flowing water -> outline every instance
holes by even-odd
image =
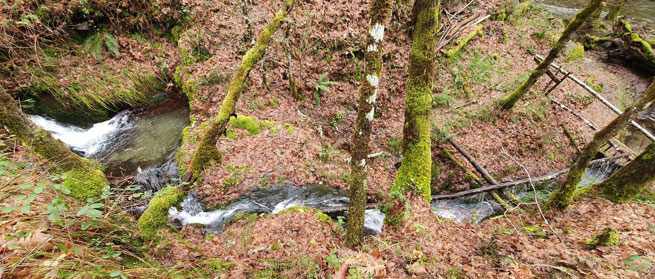
[[[34,115],[30,117],[35,123],[51,133],[53,137],[60,140],[75,152],[85,157],[97,159],[108,167],[107,173],[108,177],[121,177],[134,175],[136,181],[143,185],[145,189],[155,191],[171,180],[179,176],[175,167],[173,152],[180,145],[182,131],[185,126],[189,125],[188,108],[184,103],[169,100],[143,109],[122,111],[109,120],[95,124],[87,129],[59,122],[55,120],[41,116]]]
[[[652,26],[655,22],[655,1],[651,0],[629,0],[624,7],[623,11],[623,15],[625,15],[632,24],[639,26]],[[587,0],[536,0],[535,2],[542,4],[548,8],[553,14],[569,18],[572,17],[590,1]],[[606,12],[605,10],[601,16],[605,16]]]
[[[235,215],[243,213],[276,213],[292,207],[301,206],[315,208],[328,213],[333,218],[337,219],[341,216],[347,217],[344,210],[348,205],[349,200],[347,192],[333,189],[323,184],[308,185],[304,187],[296,187],[290,182],[284,182],[266,189],[259,189],[241,197],[224,208],[212,211],[204,211],[201,203],[196,193],[191,192],[181,204],[179,209],[173,206],[169,210],[169,218],[172,223],[181,226],[189,224],[204,224],[206,233],[217,233],[222,231],[226,225]],[[478,223],[488,218],[503,213],[503,208],[485,193],[473,196],[450,200],[436,200],[431,203],[433,212],[438,216],[460,222]],[[585,174],[579,186],[584,187],[600,182],[605,179],[621,166],[613,162],[606,162],[592,166]],[[365,234],[377,234],[381,232],[385,215],[380,210],[374,209],[365,210]],[[521,199],[531,203],[535,193],[530,185],[523,185],[509,189]],[[551,183],[545,187],[540,187],[536,193],[542,199],[547,199],[553,184]]]

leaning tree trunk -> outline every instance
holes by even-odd
[[[577,188],[590,162],[598,151],[600,147],[606,143],[628,125],[638,113],[655,100],[655,82],[653,82],[642,95],[637,102],[630,106],[620,115],[594,135],[594,139],[583,149],[574,165],[571,168],[565,181],[558,190],[551,197],[547,204],[561,210],[567,208],[570,203]]]
[[[648,41],[643,39],[640,35],[633,31],[628,22],[624,20],[621,20],[616,23],[616,29],[615,34],[603,37],[594,36],[587,34],[584,41],[585,49],[596,49],[606,51],[610,57],[614,57],[629,61],[633,65],[655,75],[655,52],[653,49],[655,45],[655,41]]]
[[[390,207],[385,218],[385,224],[396,225],[402,223],[405,203],[412,196],[416,195],[427,201],[431,199],[430,183],[431,179],[431,162],[430,115],[434,74],[435,58],[436,54],[434,50],[436,46],[438,27],[438,16],[440,12],[440,0],[418,0],[414,4],[412,14],[413,30],[410,57],[409,75],[406,86],[405,111],[403,133],[403,160],[392,188]]]
[[[90,161],[74,153],[60,141],[53,138],[49,133],[32,122],[20,109],[13,98],[4,90],[0,90],[0,124],[4,126],[24,145],[51,163],[56,170],[65,173],[65,180],[63,184],[69,187],[72,196],[80,200],[84,200],[97,196],[102,192],[102,188],[108,184],[102,172],[95,169]]]
[[[193,154],[190,167],[184,180],[188,182],[199,178],[205,166],[212,161],[217,162],[221,161],[221,155],[216,146],[218,138],[224,133],[230,117],[235,115],[235,107],[249,72],[262,57],[273,35],[279,28],[282,22],[286,21],[288,12],[291,10],[293,0],[286,0],[285,6],[278,11],[275,16],[260,33],[253,47],[249,49],[242,59],[242,63],[234,75],[227,93],[222,103],[218,116],[211,120],[210,127],[202,136],[199,146]]]
[[[608,14],[604,17],[605,20],[616,21],[618,17],[621,13],[624,6],[627,0],[615,0],[610,2]]]
[[[551,63],[552,63],[565,47],[571,36],[600,6],[602,1],[600,0],[591,0],[587,6],[576,14],[575,18],[568,24],[558,40],[552,48],[547,56],[531,73],[528,79],[518,88],[501,100],[501,105],[504,110],[508,110],[512,108],[519,99],[523,97],[546,71]]]
[[[359,93],[360,97],[355,130],[353,135],[352,144],[351,173],[350,198],[347,223],[347,233],[345,239],[346,245],[353,247],[360,244],[363,239],[363,235],[366,199],[367,177],[366,161],[370,150],[369,145],[371,130],[371,123],[373,119],[375,110],[374,106],[378,93],[378,86],[381,79],[384,30],[391,16],[392,0],[373,0],[370,5],[370,22],[366,41],[367,45],[365,56],[366,70],[366,80],[360,84]]]
[[[655,143],[652,143],[634,160],[611,176],[603,182],[594,186],[594,190],[601,196],[615,203],[620,203],[629,202],[649,185],[655,181]]]

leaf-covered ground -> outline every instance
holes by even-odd
[[[359,251],[342,247],[343,231],[339,224],[312,210],[302,209],[271,215],[244,215],[230,223],[222,234],[205,236],[197,225],[162,231],[159,240],[134,249],[137,239],[129,235],[116,235],[98,228],[86,233],[78,222],[67,229],[42,228],[47,216],[38,213],[52,201],[53,193],[34,200],[37,205],[26,213],[17,210],[0,218],[0,263],[13,269],[0,269],[11,278],[37,277],[62,270],[90,267],[77,278],[93,278],[93,264],[103,265],[102,277],[119,270],[133,278],[372,278],[650,278],[654,276],[655,211],[652,188],[636,202],[617,206],[588,196],[576,201],[566,212],[543,212],[552,231],[534,205],[526,205],[478,225],[456,223],[436,217],[424,207],[415,207],[406,226],[367,238]],[[198,189],[208,207],[218,207],[251,190],[289,179],[298,185],[323,182],[337,188],[347,188],[350,143],[356,115],[357,88],[362,79],[363,55],[369,1],[315,1],[296,2],[288,23],[276,33],[262,62],[249,74],[248,85],[237,104],[237,115],[253,117],[260,130],[235,122],[218,142],[222,163],[207,167]],[[543,77],[512,112],[498,112],[493,103],[518,86],[534,66],[533,54],[545,55],[565,23],[539,6],[517,6],[503,20],[495,16],[483,22],[483,36],[475,38],[457,55],[450,58],[440,57],[436,71],[432,118],[434,126],[456,139],[500,182],[526,177],[523,167],[534,177],[567,167],[576,158],[576,149],[564,132],[566,127],[580,149],[593,135],[592,129],[548,100],[543,91],[549,79]],[[188,18],[167,38],[146,39],[116,27],[128,22],[118,18],[109,28],[116,37],[120,58],[104,47],[98,60],[84,50],[83,41],[59,45],[53,53],[24,57],[2,67],[2,86],[15,92],[34,90],[42,80],[50,85],[66,87],[62,99],[70,98],[76,83],[84,97],[115,92],[109,89],[133,87],[130,72],[157,74],[169,93],[178,90],[190,100],[192,125],[184,131],[184,141],[176,159],[183,170],[210,118],[217,113],[232,74],[250,44],[240,1],[200,1],[180,1]],[[383,153],[369,162],[369,199],[389,191],[399,163],[410,38],[409,17],[412,7],[395,3],[385,39],[384,67],[371,140],[372,153]],[[624,106],[644,90],[649,81],[622,65],[604,62],[603,55],[587,51],[581,58],[572,42],[558,62],[614,103]],[[614,114],[573,82],[566,81],[550,94],[600,127],[613,120]],[[442,148],[454,149],[435,135],[433,147],[433,187],[446,193],[470,188],[471,180],[442,152]],[[452,2],[446,4],[440,21],[444,27],[474,14],[498,14],[504,7],[498,1]],[[20,199],[9,198],[23,193],[19,183],[52,180],[43,168],[15,181],[15,175],[1,176],[2,208],[23,205]],[[267,1],[248,1],[248,16],[255,37],[282,3]],[[610,225],[619,231],[619,245],[593,248],[585,242]],[[10,162],[29,162],[38,169],[45,165],[23,150],[6,146],[1,146]],[[638,151],[644,140],[627,130],[619,137]],[[296,99],[289,90],[289,57],[299,94]],[[87,222],[86,217],[75,217],[77,203],[70,202],[72,208],[66,221]],[[106,246],[121,251],[127,260],[106,257]],[[162,17],[175,14],[163,0]],[[2,12],[18,21],[26,14],[14,15],[4,6]],[[15,237],[25,231],[33,231],[30,237]],[[51,265],[63,254],[59,267]],[[134,21],[142,29],[149,23]],[[75,246],[87,253],[72,252]]]

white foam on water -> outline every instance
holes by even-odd
[[[240,204],[233,208],[226,210],[218,210],[207,212],[203,211],[193,214],[185,210],[180,211],[175,207],[171,207],[168,212],[169,214],[169,219],[174,220],[179,220],[182,225],[192,224],[213,225],[211,224],[222,223],[227,221],[240,210],[248,206],[244,204]]]
[[[375,233],[376,234],[377,234],[381,233],[384,219],[386,215],[379,210],[375,209],[368,209],[370,210],[365,210],[365,212],[364,227],[369,229]]]
[[[33,122],[47,131],[56,139],[60,140],[70,148],[81,153],[86,157],[90,157],[102,150],[105,143],[111,140],[112,136],[123,130],[130,129],[132,125],[128,122],[130,113],[129,110],[118,114],[112,118],[106,121],[94,124],[91,128],[85,129],[72,125],[64,124],[50,118],[36,115],[29,116]]]

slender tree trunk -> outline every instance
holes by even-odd
[[[554,46],[551,49],[548,55],[531,73],[527,81],[526,81],[518,88],[512,92],[512,93],[501,100],[501,105],[504,110],[508,110],[512,108],[520,98],[522,98],[545,72],[551,63],[552,63],[565,47],[571,36],[592,14],[595,11],[600,7],[602,0],[591,0],[587,6],[576,14],[575,18],[569,23]]]
[[[588,144],[585,147],[580,154],[578,159],[572,167],[565,181],[558,190],[551,197],[549,201],[549,205],[561,210],[567,208],[570,203],[577,188],[590,162],[598,151],[600,147],[625,128],[636,115],[655,100],[655,82],[653,82],[636,102],[629,107],[620,115],[594,135],[594,139]]]
[[[65,173],[67,178],[63,184],[70,188],[72,196],[80,200],[85,200],[88,198],[98,196],[107,182],[102,172],[95,169],[90,161],[74,153],[60,141],[55,139],[46,131],[32,122],[20,109],[13,98],[5,90],[0,90],[0,124],[4,126],[24,145],[51,163],[56,170]]]
[[[601,196],[615,203],[622,203],[629,202],[649,185],[655,181],[655,143],[652,143],[634,160],[611,176],[606,180],[594,186],[594,190]]]
[[[403,160],[394,182],[391,195],[391,205],[384,222],[391,225],[397,225],[403,221],[404,206],[411,196],[416,195],[429,202],[431,198],[430,187],[432,162],[431,157],[430,118],[434,72],[438,26],[438,18],[440,11],[440,0],[417,0],[413,7],[412,16],[413,30],[410,57],[409,75],[406,86],[405,111],[403,133]]]
[[[384,30],[391,16],[392,0],[373,0],[370,5],[370,22],[366,41],[367,45],[365,56],[366,70],[365,68],[366,80],[360,84],[359,92],[360,96],[355,130],[353,135],[352,144],[350,198],[347,223],[347,232],[345,240],[346,245],[353,247],[359,245],[363,238],[364,219],[366,202],[367,174],[366,160],[370,152],[369,143],[371,131],[371,123],[373,119],[375,110],[374,106],[378,93],[378,86],[381,79]]]
[[[205,166],[210,162],[220,162],[221,155],[216,146],[218,138],[224,133],[230,117],[235,115],[235,107],[249,72],[262,57],[273,35],[279,28],[282,22],[286,21],[287,15],[291,8],[293,0],[286,0],[285,5],[266,26],[261,32],[252,48],[246,53],[242,59],[242,63],[232,78],[228,92],[222,103],[218,116],[211,120],[210,127],[203,135],[199,145],[192,157],[190,166],[184,181],[190,181],[199,178]]]
[[[616,21],[618,17],[621,13],[624,6],[627,0],[615,0],[610,2],[609,7],[609,11],[607,15],[605,16],[605,20]]]

